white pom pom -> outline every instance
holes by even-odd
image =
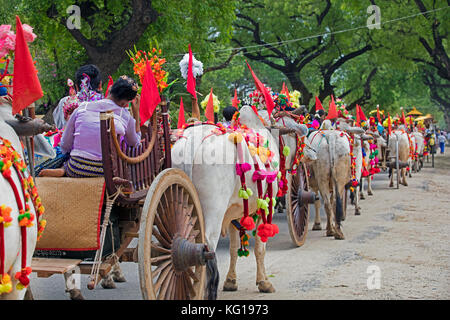
[[[187,79],[187,75],[189,62],[189,54],[184,54],[183,59],[179,62],[180,70],[181,74],[184,79]],[[203,73],[203,63],[200,61],[195,59],[194,55],[193,57],[193,73],[194,77],[198,77],[202,75]]]

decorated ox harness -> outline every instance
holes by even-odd
[[[228,139],[236,145],[237,155],[236,174],[240,179],[241,186],[238,196],[243,200],[243,216],[240,221],[234,220],[230,223],[239,231],[241,243],[238,252],[238,256],[248,256],[250,251],[246,248],[249,246],[247,231],[252,231],[252,236],[258,235],[262,242],[267,242],[268,238],[275,236],[279,231],[278,226],[272,222],[273,213],[276,202],[275,196],[273,193],[273,184],[278,178],[278,190],[277,197],[282,197],[287,193],[288,187],[288,182],[286,178],[287,171],[295,175],[301,160],[304,154],[303,152],[305,145],[304,141],[305,137],[297,137],[297,141],[294,161],[292,167],[288,169],[286,167],[286,159],[290,153],[290,148],[284,145],[281,134],[279,138],[279,147],[280,159],[279,170],[271,170],[271,162],[275,168],[279,165],[272,161],[274,154],[269,148],[268,141],[263,136],[244,125],[239,123],[238,112],[233,116],[233,127],[227,128],[220,123],[216,124],[210,122],[200,123],[200,122],[184,125],[177,135],[177,139],[184,138],[183,131],[187,128],[198,125],[212,125],[216,126],[211,133],[203,138],[204,140],[213,135],[222,135],[229,132]],[[246,182],[245,173],[251,170],[252,166],[248,163],[244,161],[242,142],[245,142],[252,158],[253,162],[253,170],[252,181],[256,183],[258,196],[257,199],[257,214],[252,217],[249,214],[249,198],[253,196],[253,191],[247,187]],[[255,223],[260,216],[262,223],[255,230]],[[262,182],[265,180],[267,184],[267,188],[264,193]],[[264,169],[260,167],[257,160],[257,156],[264,165]],[[263,122],[262,117],[258,118]]]
[[[20,155],[13,147],[9,141],[0,136],[0,170],[4,179],[8,181],[13,191],[19,211],[18,221],[21,229],[22,246],[21,265],[21,271],[15,274],[15,278],[19,281],[16,287],[19,290],[27,287],[30,281],[29,276],[31,272],[31,267],[26,267],[27,247],[27,228],[33,226],[34,216],[30,209],[29,202],[31,199],[37,214],[38,241],[41,236],[46,224],[46,220],[40,219],[44,213],[44,207],[43,207],[32,177],[30,176],[26,177],[27,167]],[[12,291],[12,285],[10,276],[5,270],[5,242],[4,229],[14,223],[10,215],[12,208],[0,203],[0,295],[3,293],[8,293]],[[20,181],[24,201],[21,200],[19,191],[12,177],[12,169],[15,170]]]

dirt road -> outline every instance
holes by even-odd
[[[267,246],[266,263],[267,273],[277,292],[271,294],[262,294],[258,292],[255,283],[255,264],[253,255],[247,258],[240,258],[238,262],[238,282],[239,290],[235,292],[219,292],[219,299],[450,299],[450,156],[448,152],[445,157],[437,154],[435,168],[431,168],[431,163],[425,163],[425,168],[408,180],[409,186],[405,187],[401,185],[399,190],[388,187],[388,174],[379,174],[374,180],[374,195],[362,201],[362,216],[355,216],[353,206],[348,212],[343,228],[346,239],[340,241],[325,237],[325,231],[312,231],[310,227],[305,245],[299,248],[294,248],[291,243],[284,216],[278,214],[276,221],[282,231]],[[220,263],[221,280],[227,273],[228,263]],[[325,217],[322,216],[322,228],[325,229]],[[376,289],[378,275],[380,289]],[[368,290],[368,277],[372,289]],[[313,210],[309,221],[313,220]]]
[[[248,258],[239,258],[237,271],[238,277],[238,292],[223,292],[222,287],[229,263],[228,238],[221,239],[217,251],[220,276],[219,299],[237,300],[242,299],[380,299],[450,299],[450,152],[444,157],[437,154],[435,168],[431,168],[431,163],[425,163],[425,168],[408,180],[409,187],[400,186],[399,190],[388,187],[388,174],[378,174],[374,181],[374,195],[362,201],[362,216],[354,216],[354,208],[350,206],[342,228],[347,240],[336,240],[325,236],[325,231],[312,231],[310,226],[305,245],[299,248],[293,246],[288,232],[285,214],[275,214],[275,222],[280,228],[280,233],[267,244],[266,269],[270,279],[276,290],[275,294],[260,294],[255,284],[256,266],[253,251]],[[141,299],[136,263],[123,263],[122,268],[127,278],[127,283],[117,283],[117,289],[98,289],[91,291],[86,288],[87,276],[81,276],[81,288],[86,299]],[[55,275],[47,279],[36,278],[34,273],[32,279],[34,299],[69,299],[64,292],[64,281],[62,276]],[[322,212],[323,229],[325,229],[325,217]],[[314,219],[312,210],[310,220]]]

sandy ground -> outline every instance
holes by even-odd
[[[325,231],[311,231],[311,223],[305,245],[298,248],[293,246],[289,234],[285,214],[276,214],[275,219],[281,232],[267,244],[266,271],[277,292],[270,294],[259,293],[255,284],[256,276],[256,265],[253,252],[246,258],[239,258],[237,267],[238,279],[238,292],[223,292],[222,288],[229,262],[227,237],[220,240],[217,252],[220,276],[219,299],[237,300],[242,299],[413,299],[450,299],[450,201],[449,192],[450,170],[450,154],[448,150],[446,156],[437,155],[434,170],[428,162],[421,172],[408,179],[409,187],[400,185],[400,189],[390,188],[387,175],[382,173],[376,176],[373,183],[374,195],[361,201],[362,216],[354,216],[354,206],[350,206],[342,228],[347,240],[337,240],[325,236]],[[81,276],[81,289],[86,299],[141,299],[136,263],[123,263],[122,267],[127,277],[127,282],[117,284],[118,289],[106,290],[100,287],[92,292],[86,288],[87,276]],[[63,276],[55,275],[47,279],[37,278],[33,273],[32,280],[34,299],[69,299],[64,292]],[[322,226],[325,230],[325,217],[322,210]],[[310,224],[314,217],[313,207],[311,207]],[[370,283],[376,287],[368,289],[368,278]]]

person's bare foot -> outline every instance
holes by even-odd
[[[56,169],[44,169],[40,172],[38,176],[41,177],[63,177],[65,173],[63,168],[60,168]]]

